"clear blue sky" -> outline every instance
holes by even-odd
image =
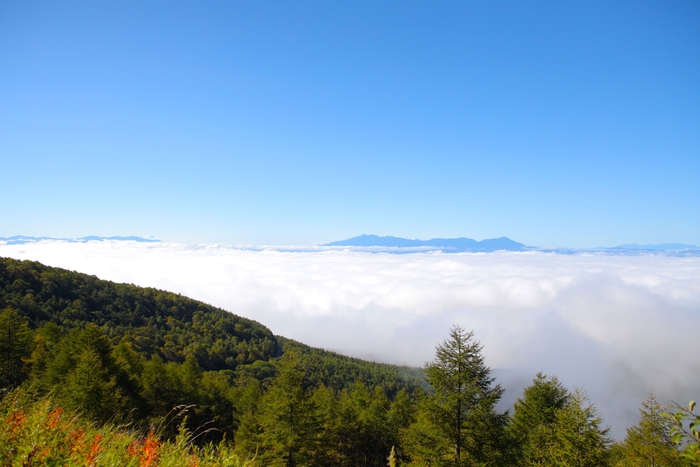
[[[4,1],[0,5],[0,237],[17,234],[58,236],[139,235],[178,240],[302,244],[336,240],[364,233],[420,238],[465,236],[478,239],[501,236],[538,246],[609,246],[623,243],[700,242],[700,1],[475,2],[391,1],[52,2]]]

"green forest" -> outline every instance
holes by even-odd
[[[435,357],[421,369],[369,362],[318,349],[274,334],[262,324],[174,293],[101,280],[95,277],[31,262],[0,257],[0,466],[116,465],[133,466],[468,466],[700,466],[700,419],[692,402],[686,407],[662,407],[652,393],[640,405],[640,424],[628,428],[625,440],[614,441],[595,406],[582,390],[565,388],[556,377],[537,373],[509,412],[496,410],[504,391],[486,365],[477,336],[457,325],[446,331],[446,340],[436,344]]]

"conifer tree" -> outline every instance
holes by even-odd
[[[638,425],[627,429],[627,435],[621,446],[621,459],[617,466],[622,467],[675,467],[681,465],[681,456],[671,436],[671,421],[662,415],[663,409],[652,392],[645,400],[640,411],[641,418]]]
[[[279,374],[261,401],[262,411],[260,418],[262,451],[261,458],[265,465],[293,467],[310,464],[315,450],[318,433],[318,425],[314,416],[315,412],[310,392],[307,387],[306,375],[299,356],[294,352],[288,352],[280,360]]]
[[[178,366],[177,370],[178,380],[178,391],[181,397],[180,403],[191,405],[198,404],[200,397],[199,398],[202,370],[193,354],[188,354],[183,364]]]
[[[113,347],[104,332],[93,323],[82,329],[74,329],[65,337],[59,341],[45,358],[45,370],[38,377],[39,388],[46,392],[55,391],[62,404],[86,413],[99,420],[106,420],[120,411],[126,416],[131,409],[138,405],[139,391],[137,381],[131,378],[125,369],[117,363],[112,353]]]
[[[341,455],[338,448],[337,429],[338,414],[337,411],[337,400],[333,391],[326,386],[322,385],[313,391],[312,398],[314,407],[316,412],[315,416],[319,425],[318,452],[320,453],[316,457],[316,461],[323,465],[336,466],[341,464]]]
[[[87,347],[78,358],[76,366],[66,378],[65,383],[57,388],[59,400],[66,407],[86,414],[101,421],[106,421],[122,408],[123,401],[113,376],[112,379],[103,366],[100,358],[96,351]]]
[[[56,345],[48,359],[45,373],[41,377],[44,388],[49,391],[58,385],[62,384],[65,379],[75,368],[83,352],[90,347],[100,361],[100,366],[111,375],[115,375],[123,370],[117,365],[112,355],[112,345],[101,329],[94,324],[90,324],[83,329],[74,329]]]
[[[416,422],[404,434],[407,453],[413,460],[431,465],[460,466],[503,465],[507,463],[503,451],[504,431],[508,415],[495,412],[495,406],[504,392],[500,385],[493,385],[494,381],[481,353],[482,347],[473,337],[473,332],[467,332],[459,326],[452,326],[449,339],[437,346],[435,359],[427,364],[425,370],[432,392],[421,401]]]
[[[335,405],[334,418],[331,419],[332,440],[337,457],[337,461],[336,465],[346,467],[353,466],[359,458],[359,448],[361,441],[361,425],[359,409],[356,399],[352,397],[347,390],[343,390],[338,396]]]
[[[569,399],[564,407],[556,411],[556,422],[547,431],[545,445],[547,449],[541,457],[539,465],[548,466],[598,467],[608,465],[609,451],[611,440],[608,433],[610,428],[602,428],[602,419],[599,415],[596,408],[588,399],[584,391],[578,389],[570,395]]]
[[[356,431],[354,435],[355,440],[354,453],[355,459],[361,460],[363,465],[370,466],[384,466],[386,462],[386,454],[395,442],[390,427],[388,417],[390,403],[382,388],[376,387],[371,393],[365,384],[357,382],[350,395],[354,403],[357,417]]]
[[[389,413],[389,423],[393,432],[397,433],[402,429],[407,427],[415,421],[415,403],[411,397],[405,389],[401,389],[396,395],[392,401]]]
[[[234,391],[235,407],[235,414],[237,429],[235,435],[235,444],[237,449],[249,458],[256,457],[260,448],[261,442],[260,438],[261,432],[259,417],[260,401],[262,397],[261,384],[257,379],[250,377],[240,377],[237,381]]]
[[[144,364],[141,378],[142,394],[149,408],[150,415],[156,417],[162,417],[168,414],[174,407],[180,403],[178,400],[176,378],[172,377],[172,372],[156,352],[151,357],[149,361]]]
[[[524,465],[541,465],[543,456],[546,455],[548,434],[557,421],[557,412],[565,407],[569,398],[568,390],[554,377],[549,378],[542,373],[538,373],[530,386],[524,389],[523,397],[519,398],[514,405],[514,414],[508,430],[511,438],[517,445],[520,463]]]
[[[12,308],[6,308],[0,314],[0,391],[12,389],[20,384],[28,376],[28,361],[32,352],[33,334],[27,325],[25,320]]]

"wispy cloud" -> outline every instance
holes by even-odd
[[[434,345],[445,337],[452,322],[474,330],[484,349],[488,364],[496,370],[511,402],[537,371],[558,375],[568,387],[584,386],[620,437],[626,426],[636,422],[637,407],[650,389],[664,401],[689,399],[700,385],[700,364],[694,343],[695,330],[700,329],[700,257],[649,256],[560,255],[537,252],[473,254],[427,253],[396,255],[334,250],[312,251],[243,250],[226,246],[104,241],[86,243],[44,242],[22,245],[0,245],[0,256],[28,259],[96,275],[101,278],[175,291],[259,321],[276,333],[310,344],[360,357],[419,366],[433,357]]]

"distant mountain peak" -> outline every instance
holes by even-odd
[[[433,250],[439,250],[445,252],[490,252],[503,250],[508,251],[525,251],[530,249],[523,244],[514,241],[506,237],[487,239],[480,241],[464,237],[456,238],[435,238],[428,240],[412,239],[390,236],[382,236],[362,234],[362,235],[348,239],[325,244],[320,246],[374,247],[379,248]]]

